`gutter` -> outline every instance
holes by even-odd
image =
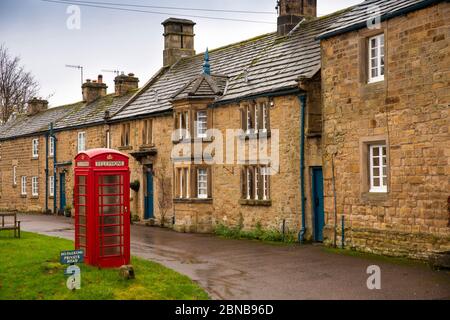
[[[297,94],[301,92],[302,92],[302,90],[298,88],[298,84],[292,85],[294,86],[283,88],[285,89],[278,89],[274,91],[269,91],[263,92],[259,94],[245,96],[241,96],[233,99],[221,100],[213,103],[209,105],[210,108],[214,108],[223,105],[231,104],[246,100],[252,100],[257,99],[263,97],[275,97],[280,96]]]
[[[301,113],[300,126],[300,178],[301,200],[301,223],[302,227],[298,235],[298,239],[301,245],[304,241],[306,230],[306,214],[305,209],[306,211],[305,186],[305,123],[306,105],[307,97],[306,92],[305,94],[299,95],[298,98],[300,102]]]
[[[57,179],[56,175],[57,169],[57,156],[56,158],[57,151],[57,139],[55,135],[54,136],[53,123],[54,122],[50,123],[50,134],[49,136],[53,138],[54,145],[53,154],[53,182],[54,186],[53,207],[53,214],[57,216]]]
[[[386,13],[381,16],[381,22],[400,16],[405,15],[412,12],[423,9],[434,4],[442,2],[449,2],[449,0],[426,0],[419,3],[410,6],[405,8],[400,9],[396,11]],[[367,27],[367,20],[354,24],[344,28],[329,32],[330,33],[325,33],[316,37],[316,40],[323,40],[342,34],[359,30]]]

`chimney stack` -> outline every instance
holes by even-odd
[[[164,27],[164,34],[165,44],[163,56],[163,62],[164,66],[169,66],[174,64],[180,59],[184,57],[195,56],[194,43],[194,29],[195,23],[190,20],[173,18],[169,18],[162,23]]]
[[[96,100],[101,97],[105,96],[107,92],[107,88],[106,84],[103,83],[103,76],[99,75],[97,80],[92,81],[88,79],[86,81],[82,86],[82,89],[83,101],[87,103],[90,103]]]
[[[122,73],[121,75],[115,77],[115,95],[118,96],[122,96],[126,94],[131,90],[137,89],[138,87],[139,79],[132,73],[128,73],[130,74],[126,75]]]
[[[27,114],[30,116],[36,115],[37,114],[48,109],[48,101],[34,97],[29,102],[28,100]]]
[[[278,35],[283,36],[287,35],[303,18],[312,18],[317,17],[317,0],[279,0],[277,5],[278,13],[278,19],[277,23],[278,27]]]

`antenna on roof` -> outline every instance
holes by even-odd
[[[75,65],[65,65],[65,67],[70,68],[79,69],[81,73],[81,84],[82,86],[84,81],[83,78],[83,66]]]
[[[121,72],[122,71],[116,70],[100,70],[103,72],[113,73],[116,75],[114,76],[119,76]],[[124,73],[123,70],[122,73]]]

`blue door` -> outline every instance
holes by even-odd
[[[145,174],[146,176],[146,181],[145,200],[144,198],[145,204],[145,208],[144,219],[149,219],[154,218],[154,201],[153,180],[153,175],[152,170],[148,169],[147,169]]]
[[[60,196],[60,207],[59,211],[63,214],[65,210],[66,206],[66,186],[65,173],[60,173],[59,182],[60,180],[60,188],[59,192]]]
[[[323,175],[322,168],[313,168],[312,171],[313,204],[314,220],[314,240],[318,242],[323,242],[323,230],[325,221],[324,216],[324,206],[323,183]]]

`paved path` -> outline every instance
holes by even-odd
[[[370,260],[365,258],[344,256],[325,252],[321,247],[309,245],[303,246],[286,246],[270,245],[253,241],[228,240],[208,235],[182,234],[163,229],[138,226],[132,226],[131,250],[134,255],[155,261],[186,275],[200,284],[214,299],[356,299],[450,299],[450,272],[435,272],[422,265],[402,265]],[[72,239],[74,231],[72,219],[61,217],[21,215],[23,230]],[[381,267],[382,276],[381,280],[382,290],[368,290],[366,285],[367,277],[366,270],[369,265],[377,265]]]

